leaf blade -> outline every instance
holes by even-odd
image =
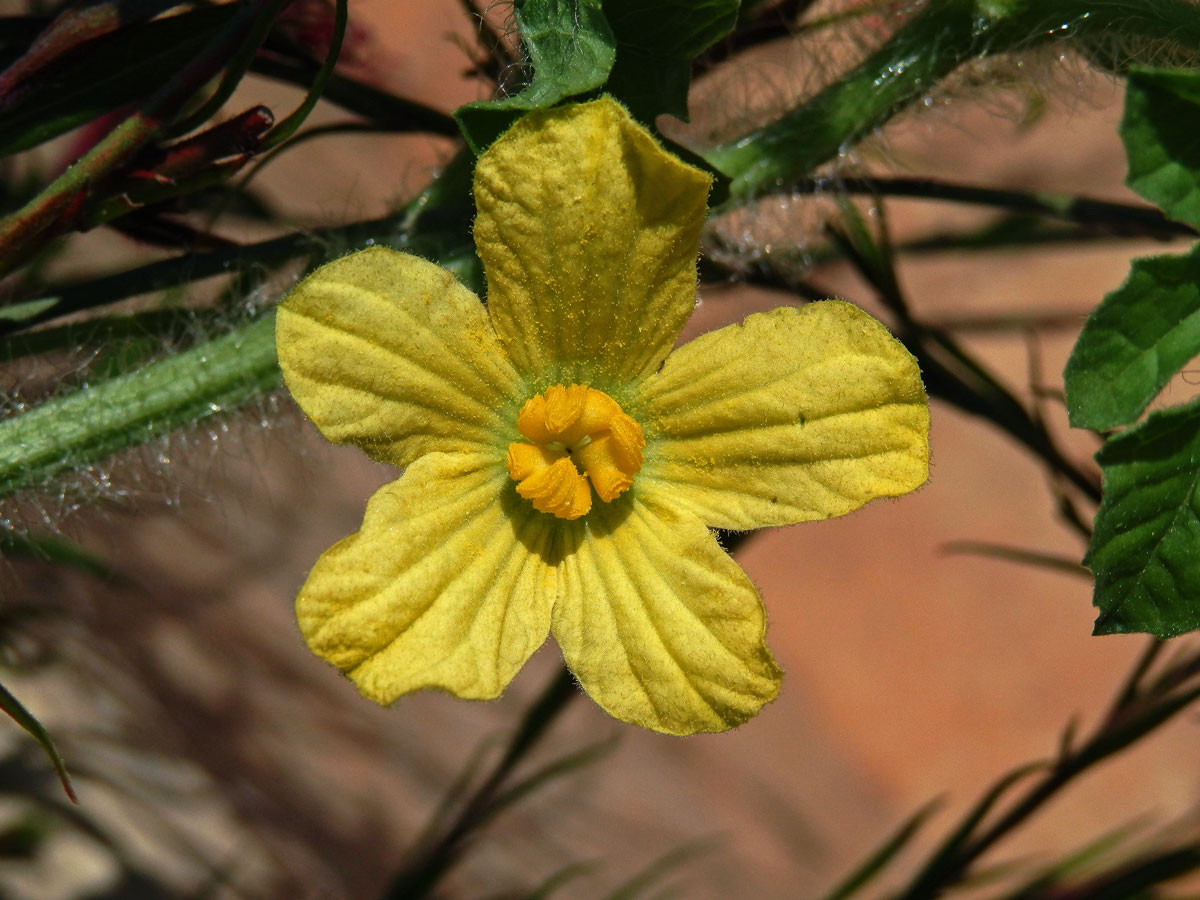
[[[1095,530],[1084,562],[1096,575],[1093,603],[1100,611],[1094,627],[1094,634],[1146,632],[1165,639],[1200,627],[1200,586],[1200,400],[1151,415],[1146,421],[1109,440],[1095,456],[1104,472],[1105,495],[1095,520]]]
[[[1070,425],[1101,430],[1132,423],[1175,374],[1200,351],[1200,244],[1186,255],[1149,257],[1135,260],[1126,282],[1109,294],[1090,315],[1071,354],[1064,373]]]
[[[1128,76],[1124,113],[1119,129],[1127,152],[1129,167],[1126,183],[1139,194],[1159,206],[1171,218],[1194,225],[1200,224],[1200,145],[1195,140],[1194,123],[1200,114],[1200,73],[1174,69],[1134,68]]]

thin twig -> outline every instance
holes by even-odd
[[[952,183],[930,178],[864,176],[860,177],[818,177],[802,179],[789,187],[790,194],[815,194],[858,195],[913,198],[1002,208],[1016,213],[1031,214],[1070,222],[1090,228],[1101,228],[1123,236],[1137,235],[1163,239],[1200,236],[1200,232],[1186,224],[1169,219],[1157,208],[1145,205],[1112,202],[1074,195],[1002,189]]]

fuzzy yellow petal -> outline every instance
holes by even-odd
[[[398,480],[380,489],[369,502],[361,530],[322,554],[297,598],[296,610],[301,630],[313,652],[347,672],[364,696],[383,705],[421,688],[442,688],[466,699],[496,698],[548,634],[556,577],[544,558],[550,539],[549,518],[513,496],[505,469],[489,454],[432,454],[422,457]]]
[[[640,478],[689,508],[710,526],[740,530],[843,515],[874,498],[901,495],[923,484],[928,476],[928,407],[916,361],[876,320],[847,302],[825,301],[798,308],[782,308],[748,317],[743,323],[706,334],[675,351],[658,374],[643,382],[639,398],[648,440],[657,452],[646,460]]]
[[[527,391],[505,356],[482,303],[447,270],[412,255],[383,248],[373,248],[346,256],[319,268],[296,287],[279,308],[276,333],[278,353],[286,384],[297,402],[329,441],[355,444],[379,460],[403,467],[426,452],[476,450],[483,446],[503,447],[516,436],[511,423]]]
[[[564,527],[560,536],[559,597],[554,607],[553,630],[567,664],[588,694],[613,717],[661,732],[683,734],[726,730],[750,718],[777,694],[781,674],[764,642],[765,613],[751,581],[697,518],[652,499],[636,496],[596,506],[585,522]]]
[[[669,154],[612,99],[531,113],[521,119],[480,158],[474,178],[478,213],[473,234],[487,277],[489,310],[516,368],[534,376],[538,391],[552,384],[586,383],[607,392],[621,382],[652,372],[666,355],[694,306],[698,244],[711,178]]]

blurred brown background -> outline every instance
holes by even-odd
[[[452,879],[456,897],[485,897],[537,881],[572,860],[597,860],[597,871],[564,889],[562,896],[597,897],[669,850],[700,841],[699,852],[669,879],[685,897],[815,897],[922,803],[945,797],[934,834],[1002,772],[1052,753],[1067,720],[1095,721],[1144,644],[1139,637],[1091,638],[1090,582],[1069,574],[944,551],[948,541],[1002,542],[1079,559],[1083,543],[1059,521],[1043,471],[1021,448],[986,424],[934,404],[932,480],[913,497],[875,504],[845,519],[776,530],[753,539],[738,556],[766,598],[771,646],[788,673],[780,699],[735,733],[680,740],[621,727],[581,697],[551,734],[543,755],[615,735],[612,757],[548,788],[490,829]],[[62,664],[15,685],[55,731],[79,776],[82,803],[102,817],[137,863],[183,886],[205,884],[215,860],[231,895],[375,898],[440,799],[486,739],[499,740],[557,667],[557,649],[549,643],[500,702],[477,705],[430,693],[377,709],[303,647],[292,618],[290,601],[319,552],[357,527],[369,492],[394,476],[351,449],[332,449],[281,399],[214,432],[182,437],[155,451],[129,496],[64,518],[48,503],[49,519],[111,561],[124,580],[98,589],[90,579],[27,566],[7,575],[7,592],[70,611],[56,648]],[[857,154],[865,169],[1124,200],[1119,84],[1088,74],[1080,63],[1041,56],[980,73],[984,88],[959,79]],[[1053,388],[1084,314],[1124,277],[1130,258],[1162,247],[1125,241],[998,253],[925,255],[906,259],[900,273],[918,316],[946,324],[1024,398],[1031,398],[1031,357]],[[1193,821],[1200,787],[1196,720],[1189,715],[1073,789],[1014,842],[1010,852],[1043,860],[1132,821]],[[379,215],[425,182],[451,145],[419,137],[326,138],[282,158],[263,174],[261,186],[303,226]],[[465,77],[470,26],[457,4],[353,0],[362,71],[391,90],[446,110],[482,95],[482,85]],[[690,135],[702,140],[750,110],[770,110],[829,75],[838,46],[771,47],[747,60],[732,80],[698,86]],[[0,864],[0,882],[10,896],[53,900],[103,888],[113,869],[94,839],[65,837],[42,864]],[[887,209],[898,240],[988,220],[989,210],[895,201]],[[733,287],[706,291],[689,336],[789,299],[766,291]],[[822,201],[798,198],[756,211],[747,226],[800,243],[818,234]],[[815,268],[812,280],[876,312],[870,292],[845,266]],[[1060,403],[1043,406],[1075,458],[1095,450],[1087,435],[1067,435]],[[1060,315],[1068,322],[1037,330],[989,328],[993,319]],[[286,111],[297,93],[255,81],[252,98]],[[1177,402],[1194,390],[1181,381],[1168,388]]]

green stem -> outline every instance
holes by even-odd
[[[279,385],[280,377],[274,347],[274,315],[271,311],[223,336],[125,375],[81,389],[0,422],[0,498],[44,484],[47,480],[76,467],[92,464],[118,451],[144,442],[179,428],[191,426],[212,415],[233,410]]]
[[[1181,0],[932,0],[881,47],[843,77],[770,124],[704,152],[708,161],[731,178],[730,195],[733,202],[745,202],[774,186],[801,178],[878,128],[898,112],[918,100],[966,60],[1030,48],[1048,40],[1089,38],[1118,32],[1127,37],[1169,41],[1200,50],[1200,6]]]

